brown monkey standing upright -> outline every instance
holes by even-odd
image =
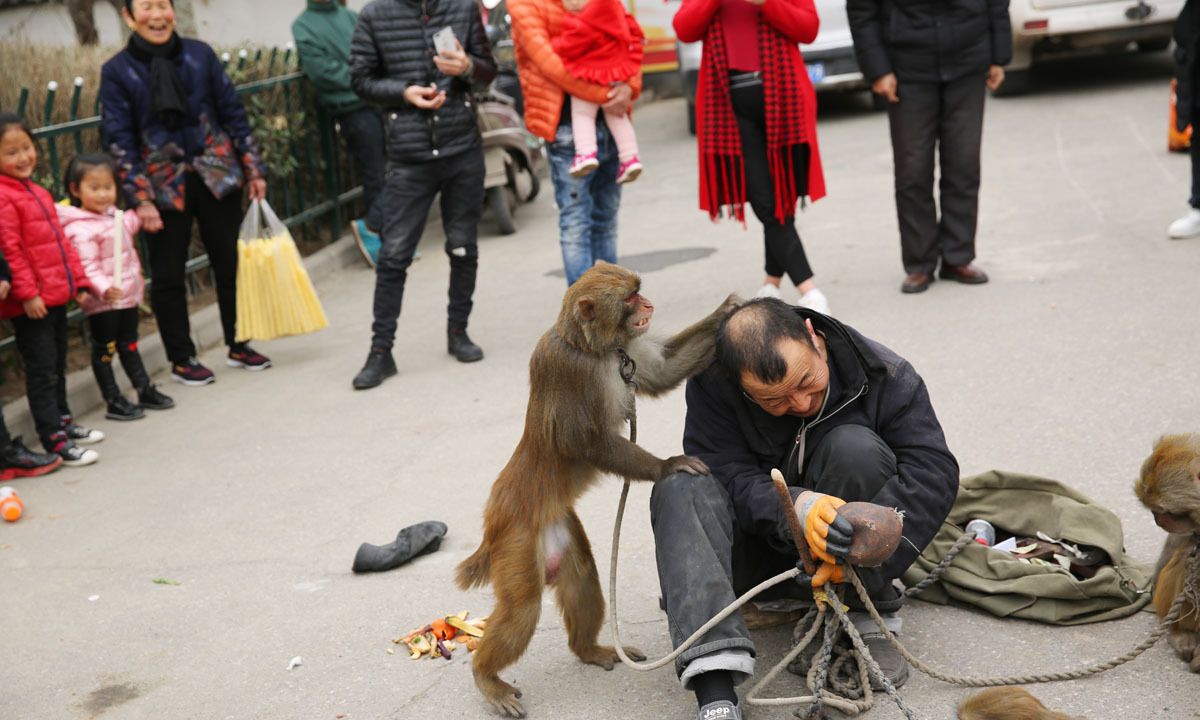
[[[1192,593],[1200,593],[1200,563],[1191,553],[1200,541],[1200,434],[1166,435],[1158,440],[1152,453],[1143,464],[1135,490],[1140,501],[1153,513],[1156,523],[1170,534],[1156,565],[1153,602],[1160,620],[1168,613],[1177,596],[1186,589],[1186,584],[1190,579]],[[1185,597],[1179,619],[1172,627],[1167,641],[1193,672],[1200,672],[1200,598],[1193,594]]]
[[[487,701],[500,713],[524,718],[519,689],[501,680],[498,673],[518,660],[526,650],[540,614],[543,587],[553,584],[572,652],[585,662],[612,669],[617,658],[614,648],[597,644],[605,612],[600,582],[588,539],[573,506],[603,471],[630,479],[653,481],[679,471],[700,475],[709,471],[699,459],[683,455],[659,459],[621,435],[633,405],[633,390],[621,376],[633,370],[637,393],[654,396],[674,388],[709,362],[719,321],[741,301],[732,294],[715,312],[662,343],[645,336],[654,308],[640,293],[639,276],[623,267],[600,262],[568,289],[556,324],[541,337],[530,359],[530,393],[523,436],[495,482],[484,512],[483,538],[479,549],[457,567],[457,584],[464,589],[491,581],[497,599],[484,636],[472,659],[475,682]],[[629,656],[645,659],[638,650],[626,647]]]

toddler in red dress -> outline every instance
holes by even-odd
[[[564,17],[560,34],[553,39],[553,47],[570,73],[581,80],[606,85],[629,81],[639,73],[644,51],[644,35],[635,18],[626,11],[619,0],[562,0],[567,13]],[[598,168],[596,126],[597,104],[571,96],[571,116],[575,155],[569,174],[576,177],[586,176]],[[639,176],[643,168],[638,156],[637,140],[630,118],[627,113],[615,113],[605,110],[605,122],[617,145],[620,163],[616,182],[621,184],[631,182]]]

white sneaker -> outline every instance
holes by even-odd
[[[813,310],[824,315],[830,315],[830,310],[828,301],[825,295],[818,289],[814,288],[803,295],[796,302],[797,306]]]
[[[780,299],[781,295],[780,288],[772,283],[765,283],[754,295],[755,298],[769,298]]]
[[[1183,239],[1200,236],[1200,209],[1193,208],[1184,216],[1171,223],[1168,230],[1169,237],[1173,239]]]

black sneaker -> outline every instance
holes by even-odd
[[[0,480],[6,481],[16,478],[41,476],[52,472],[63,465],[63,459],[55,454],[45,454],[32,452],[22,444],[21,437],[13,438],[8,447],[0,452]]]
[[[102,431],[81,426],[75,423],[71,416],[63,416],[62,421],[62,429],[68,439],[82,445],[89,445],[99,443],[105,439],[105,435]]]
[[[252,371],[260,371],[271,367],[272,363],[270,359],[254,350],[244,343],[239,343],[231,347],[227,357],[227,363],[229,367],[241,368]]]
[[[475,362],[483,359],[484,354],[481,348],[471,341],[465,330],[456,330],[450,329],[448,333],[448,352],[454,356],[458,361],[465,363]]]
[[[138,390],[138,395],[139,403],[143,408],[151,410],[164,410],[173,408],[176,405],[173,399],[159,391],[156,385],[150,384]]]
[[[210,370],[198,362],[194,356],[181,363],[174,363],[172,367],[171,376],[173,380],[188,386],[204,386],[215,382],[215,377]]]
[[[56,434],[50,451],[60,457],[64,465],[73,467],[89,465],[98,461],[100,456],[95,450],[82,448],[61,432]]]
[[[355,390],[359,390],[377,387],[387,378],[397,374],[397,369],[390,350],[379,348],[373,348],[370,352],[362,370],[354,377],[352,384]]]
[[[142,407],[132,403],[122,395],[118,395],[111,400],[107,402],[107,411],[105,417],[109,419],[120,421],[130,421],[143,418],[144,412]]]

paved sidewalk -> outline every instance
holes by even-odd
[[[319,284],[332,327],[314,336],[260,344],[277,366],[259,375],[223,367],[218,350],[202,358],[219,372],[216,385],[198,389],[168,386],[179,407],[129,425],[84,417],[108,433],[99,465],[17,482],[28,516],[0,529],[0,613],[5,628],[0,719],[52,718],[490,718],[473,687],[467,655],[412,663],[391,639],[444,613],[491,610],[490,592],[456,590],[451,569],[478,544],[482,502],[522,431],[529,351],[556,314],[562,291],[554,204],[548,186],[535,204],[520,209],[516,236],[485,236],[471,335],[488,353],[482,363],[461,366],[445,353],[446,259],[433,232],[411,272],[396,354],[400,374],[374,391],[353,393],[349,383],[367,354],[373,275],[364,267],[345,267]],[[886,118],[845,97],[823,100],[820,134],[830,195],[803,214],[801,231],[835,315],[908,357],[925,378],[964,475],[998,467],[1060,478],[1113,509],[1123,520],[1131,554],[1152,563],[1164,538],[1130,491],[1138,466],[1159,433],[1199,429],[1200,241],[1170,242],[1165,226],[1187,207],[1188,159],[1165,153],[1168,57],[1161,55],[1071,64],[1053,72],[1042,94],[988,103],[979,258],[994,282],[971,288],[939,282],[921,296],[902,296]],[[761,236],[728,223],[713,225],[695,207],[695,151],[679,100],[642,107],[636,115],[647,171],[624,195],[620,251],[644,271],[643,291],[656,305],[659,332],[677,328],[715,307],[730,290],[751,294],[761,281]],[[1152,629],[1150,614],[1098,626],[1050,627],[914,602],[904,610],[906,642],[925,659],[951,671],[992,675],[1068,668],[1122,654]],[[521,687],[531,719],[690,718],[695,705],[670,672],[601,671],[573,660],[549,594],[539,629],[525,658],[503,675]],[[1030,688],[1048,704],[1072,715],[1101,718],[1196,718],[1200,682],[1163,645],[1100,679]],[[655,658],[669,651],[648,524],[648,486],[633,490],[622,543],[620,601],[625,638]],[[402,526],[437,518],[451,525],[440,552],[388,573],[356,578],[349,568],[359,542],[387,543]],[[653,453],[678,453],[684,400],[679,392],[639,406],[640,439]],[[614,478],[587,495],[580,509],[605,579],[619,482]],[[965,691],[914,674],[903,693],[920,718],[948,718]],[[785,651],[790,632],[760,632],[760,674]],[[755,720],[791,718],[788,709],[752,710]],[[900,718],[882,699],[868,718]],[[776,690],[795,694],[790,675]]]

